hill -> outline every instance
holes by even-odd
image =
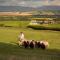
[[[20,11],[21,12],[26,11],[30,11],[43,10],[60,10],[60,6],[45,6],[33,8],[34,7],[29,7],[17,6],[0,6],[0,12],[5,12],[9,11],[7,12],[12,11]]]

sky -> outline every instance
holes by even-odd
[[[35,7],[33,8],[43,6],[48,5],[46,6],[51,5],[56,6],[60,6],[60,0],[0,0],[0,6],[18,6],[31,7]]]

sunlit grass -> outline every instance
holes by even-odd
[[[55,60],[59,60],[60,58],[59,56],[60,52],[60,32],[58,31],[52,31],[46,30],[48,31],[40,30],[42,31],[28,29],[24,29],[10,28],[0,28],[0,58],[1,60],[5,60],[8,59],[9,60],[10,58],[13,59],[18,60],[16,59],[20,60],[20,59],[24,60],[28,59],[29,60],[29,59],[34,60],[32,59],[37,60],[38,58],[38,60],[42,59],[40,60],[51,60],[51,59]],[[33,39],[36,40],[47,40],[48,41],[50,46],[49,47],[47,50],[37,49],[29,49],[21,48],[16,44],[18,40],[17,37],[18,39],[19,32],[20,32],[23,31],[25,35],[25,38],[29,40]]]
[[[5,21],[7,22],[2,22],[7,26],[8,25],[9,26],[13,25],[14,26],[19,26],[20,23],[20,26],[19,28],[15,27],[16,28],[12,27],[14,28],[10,27],[0,27],[0,60],[60,60],[60,31],[45,30],[35,30],[27,28],[24,28],[25,27],[28,25],[28,22],[22,22],[22,23],[14,21],[13,22],[9,22]],[[16,43],[18,42],[18,36],[21,31],[24,32],[25,36],[26,39],[28,40],[32,40],[32,39],[41,41],[39,40],[47,40],[49,43],[49,48],[45,50],[39,49],[38,48],[30,49],[31,48],[26,49],[22,47],[23,48],[19,47]],[[23,28],[20,28],[22,27],[22,26],[23,24]]]

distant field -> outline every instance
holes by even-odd
[[[41,24],[39,25],[28,25],[28,27],[36,30],[49,30],[60,31],[60,24]]]
[[[20,12],[22,13],[18,12],[0,12],[0,16],[28,16],[33,15],[31,13],[27,12]]]
[[[26,28],[30,22],[31,21],[0,21],[0,27],[2,25],[6,27],[15,27]]]
[[[15,27],[25,27],[29,26],[30,21],[0,21],[0,26],[3,25],[3,26],[7,26],[8,28],[8,26]],[[35,25],[36,26],[41,27],[39,26],[49,27],[56,28],[60,28],[60,24],[42,24],[40,25]],[[31,26],[35,26],[33,25],[31,25]]]

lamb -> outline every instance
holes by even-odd
[[[40,41],[41,47],[43,49],[49,48],[48,47],[49,45],[47,41]]]
[[[35,44],[34,40],[32,40],[29,45],[31,47],[29,48],[34,48],[35,46]]]
[[[30,41],[32,40],[28,41],[26,40],[22,42],[22,46],[25,48],[36,48],[34,47],[44,49],[48,48],[49,44],[47,41],[33,41],[35,40]]]
[[[22,45],[26,48],[30,47],[29,46],[29,41],[23,41],[23,44]]]
[[[41,45],[39,41],[35,41],[35,46],[36,48],[40,48],[41,46]]]

